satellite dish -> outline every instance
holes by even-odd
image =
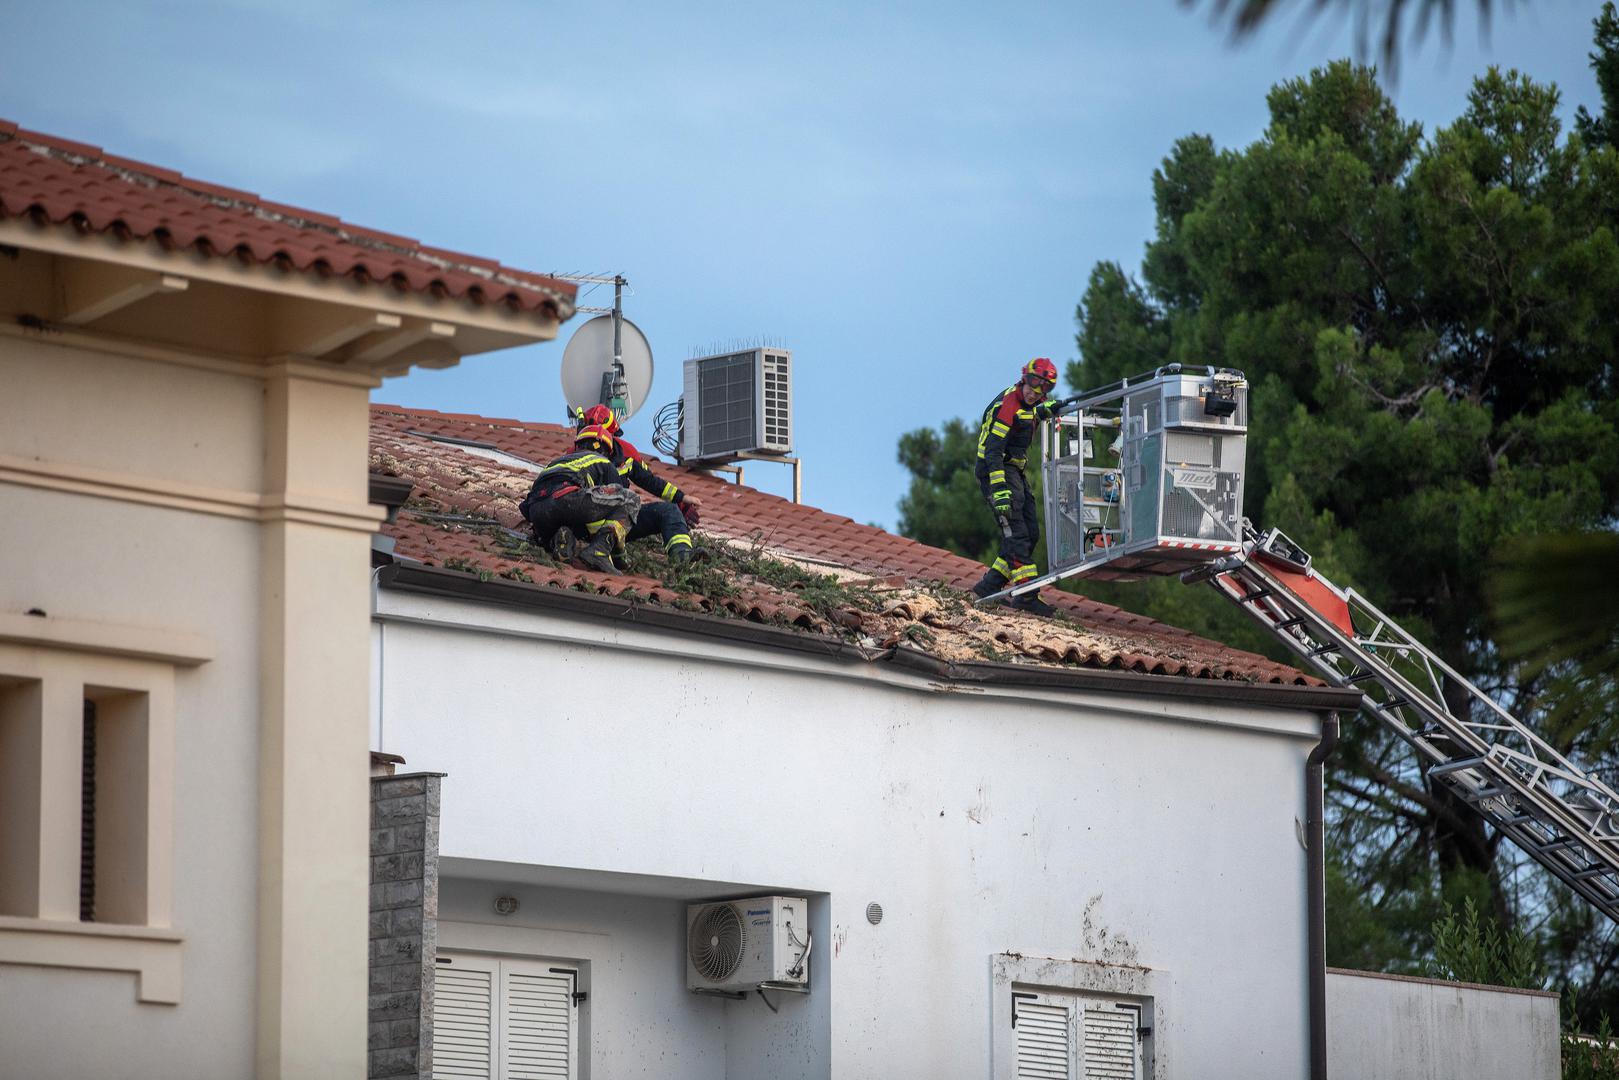
[[[630,416],[642,405],[652,386],[654,370],[652,352],[644,334],[627,318],[621,318],[620,347],[622,371],[620,386],[614,364],[614,317],[609,314],[592,318],[577,329],[565,347],[561,372],[562,389],[569,409],[609,403],[615,395],[623,398],[622,418]]]

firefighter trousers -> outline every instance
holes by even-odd
[[[605,529],[610,530],[614,538],[614,548],[620,550],[640,507],[639,495],[618,484],[573,491],[562,496],[525,500],[521,508],[525,516],[533,526],[536,538],[542,543],[548,542],[558,528],[566,526],[582,537],[594,537]]]
[[[661,534],[665,552],[669,553],[680,547],[691,548],[692,540],[686,518],[677,505],[664,501],[647,500],[642,502],[627,537],[630,541]]]
[[[1009,465],[1004,470],[1011,495],[1011,505],[1006,513],[1011,535],[1001,534],[998,557],[991,566],[1014,584],[1037,574],[1037,569],[1031,562],[1034,549],[1039,540],[1039,524],[1037,514],[1024,472],[1019,468]],[[987,470],[981,466],[976,471],[982,492],[993,513],[992,490]]]

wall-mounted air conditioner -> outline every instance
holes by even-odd
[[[767,896],[753,898],[687,905],[687,985],[689,990],[713,992],[750,992],[762,985],[784,988],[808,987],[810,943],[807,902],[801,897]]]
[[[680,447],[681,461],[716,461],[747,453],[788,454],[792,451],[791,350],[763,347],[685,360]]]

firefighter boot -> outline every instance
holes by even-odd
[[[999,571],[992,567],[987,569],[981,579],[971,587],[971,592],[980,599],[986,598],[1004,589],[1008,583],[1007,577]]]
[[[548,541],[541,543],[553,556],[562,562],[570,562],[578,553],[580,545],[577,537],[573,530],[567,526],[562,526],[557,528]],[[536,530],[536,539],[540,536]]]
[[[1012,598],[1009,602],[1009,606],[1016,610],[1044,617],[1049,617],[1057,614],[1056,609],[1041,598],[1037,589]]]
[[[580,550],[577,557],[589,568],[605,573],[617,575],[623,573],[612,560],[615,546],[613,532],[608,528],[604,528],[598,532],[589,546]]]

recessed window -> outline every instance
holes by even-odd
[[[20,640],[0,641],[0,869],[0,963],[135,973],[138,1001],[175,1005],[180,1000],[181,934],[171,926],[174,786],[174,715],[176,666],[193,666],[209,659],[195,639],[178,638],[185,651],[131,650],[129,629],[139,630],[144,645],[154,638],[143,628],[109,628],[102,623],[38,623],[39,639],[15,633]],[[32,618],[12,629],[35,630]]]
[[[1147,1002],[1067,991],[1014,989],[1012,1011],[1016,1040],[1017,1076],[1093,1080],[1139,1080],[1143,1075],[1145,1039],[1151,1032],[1143,1023],[1143,1014],[1151,1011]]]
[[[150,916],[150,698],[145,690],[0,677],[0,867],[0,914],[146,926]],[[78,700],[61,700],[69,690]]]
[[[572,1080],[579,1075],[579,1009],[586,996],[578,987],[581,966],[571,962],[440,952],[437,959],[433,1005],[433,1056],[435,1076],[476,1076],[502,1080],[541,1076]]]
[[[0,678],[0,868],[0,915],[31,917],[39,915],[39,841],[41,825],[40,772],[43,700],[43,688],[39,679]]]
[[[148,819],[149,794],[150,724],[149,697],[145,692],[86,686],[84,704],[83,814],[81,818],[80,920],[144,926],[148,921],[150,823]]]
[[[1166,1050],[1154,1033],[1156,1014],[1170,988],[1168,972],[1134,964],[1127,966],[1022,953],[1000,953],[990,958],[994,986],[992,1039],[993,1075],[1050,1080],[1152,1080],[1169,1074]]]

